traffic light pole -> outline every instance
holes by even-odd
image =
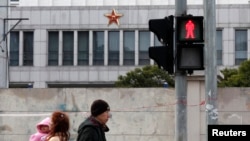
[[[0,19],[0,88],[8,88],[8,58],[7,53],[8,55],[7,48],[7,43],[5,39],[5,35],[4,31],[6,30],[5,28],[5,24],[6,24],[4,19],[7,17],[8,13],[8,0],[1,0],[0,3],[0,5],[3,7],[0,7],[0,14],[1,12]]]
[[[216,50],[216,25],[215,16],[216,18],[215,11],[216,7],[215,9],[216,3],[215,5],[215,0],[203,0],[204,6],[205,27],[205,58],[206,62],[205,73],[205,84],[206,104],[206,121],[208,125],[217,124],[218,119],[217,100],[217,64],[216,55],[217,57]]]
[[[175,86],[177,103],[176,108],[176,114],[175,133],[175,140],[178,141],[187,141],[187,109],[186,105],[187,99],[187,88],[186,73],[177,69],[177,66],[175,65],[176,74],[175,75]],[[187,1],[185,0],[175,0],[175,16],[177,16],[186,15],[187,7]],[[175,53],[176,55],[176,51],[175,49]],[[176,43],[174,43],[175,45],[176,46]],[[175,34],[176,36],[176,31]],[[176,49],[176,47],[174,48]]]

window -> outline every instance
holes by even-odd
[[[222,65],[222,51],[223,53],[222,46],[222,30],[217,30],[216,33],[216,42],[217,56],[217,65]]]
[[[104,65],[104,32],[102,31],[94,31],[93,34],[93,65]]]
[[[18,5],[19,4],[19,0],[10,0],[10,5]]]
[[[34,47],[33,42],[34,42],[33,37],[33,32],[23,32],[23,66],[32,66],[33,64],[33,45]]]
[[[10,63],[9,61],[10,65],[11,66],[18,66],[19,64],[19,32],[15,31],[16,32],[10,32]]]
[[[240,65],[240,63],[246,60],[247,60],[247,30],[236,30],[235,33],[235,65]]]
[[[33,31],[24,31],[23,34],[23,41],[21,45],[23,49],[22,59],[23,63],[23,66],[33,66],[33,54],[34,42]],[[19,64],[19,51],[20,53],[19,46],[19,42],[20,38],[19,33],[21,32],[17,31],[13,31],[11,32],[10,33],[10,66],[18,66]]]
[[[119,65],[119,36],[120,38],[119,33],[118,31],[110,31],[108,34],[108,64],[111,65],[117,65],[115,66]]]
[[[135,65],[135,32],[133,31],[124,31],[123,40],[123,65],[131,65],[131,66]]]
[[[163,46],[163,45],[158,39],[156,35],[154,37],[154,46]]]
[[[78,65],[89,65],[89,32],[87,31],[79,31],[78,34]]]
[[[56,31],[51,31],[50,33],[49,31],[48,37],[49,35],[48,40],[48,65],[51,66],[57,66],[58,64],[59,44],[59,33]]]
[[[74,36],[73,31],[64,31],[63,34],[63,65],[67,66],[72,65],[73,65],[73,56],[74,40]]]
[[[148,54],[148,49],[150,45],[150,32],[148,31],[140,31],[139,34],[139,65],[148,65],[150,64],[150,60]]]

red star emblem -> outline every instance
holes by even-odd
[[[119,24],[119,18],[123,16],[123,14],[120,14],[116,13],[115,9],[113,9],[111,13],[112,14],[105,14],[105,15],[109,20],[108,26],[113,23],[117,24],[118,26]]]

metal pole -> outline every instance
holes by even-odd
[[[6,40],[4,40],[5,35],[4,31],[5,33],[5,29],[6,31],[4,23],[5,25],[4,19],[7,18],[8,12],[8,0],[1,0],[0,3],[0,5],[3,7],[0,7],[0,42],[1,40],[0,45],[1,46],[0,53],[0,88],[7,88],[8,86],[8,73],[7,68],[8,62],[7,53],[7,45]]]
[[[175,126],[176,124],[175,131],[175,140],[178,141],[187,141],[187,109],[186,105],[187,99],[187,88],[186,73],[181,71],[177,70],[177,67],[175,67],[176,72],[175,77],[175,86],[177,103],[176,108],[176,121]],[[175,16],[177,16],[186,15],[187,7],[187,1],[185,0],[175,0]],[[176,36],[176,31],[175,34]],[[174,48],[176,49],[176,47]],[[176,50],[174,51],[176,52]],[[176,43],[175,44],[176,46]]]
[[[216,17],[215,13],[216,7],[215,0],[203,0],[204,8],[204,14],[205,28],[204,32],[205,40],[205,58],[206,62],[205,71],[205,80],[206,108],[206,119],[207,125],[217,124],[218,120],[217,101],[217,62],[216,55],[217,57],[216,50]]]

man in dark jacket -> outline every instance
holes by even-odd
[[[77,141],[106,141],[105,132],[108,132],[109,130],[109,129],[106,125],[107,122],[110,117],[110,108],[107,102],[103,100],[99,99],[93,102],[91,106],[91,116],[81,123],[78,129],[78,132]]]

